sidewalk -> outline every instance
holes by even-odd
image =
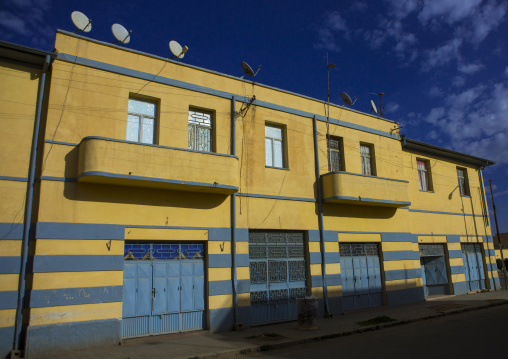
[[[121,346],[92,349],[41,357],[38,358],[70,358],[74,359],[97,358],[129,359],[156,358],[233,358],[243,353],[254,352],[347,335],[448,315],[500,305],[508,305],[508,290],[499,290],[494,292],[483,292],[465,295],[433,298],[421,303],[394,307],[381,307],[351,312],[325,319],[318,319],[318,329],[310,331],[298,331],[296,321],[270,325],[258,326],[239,332],[227,332],[210,334],[206,331],[156,336],[125,340]],[[379,316],[387,316],[397,321],[371,326],[359,325],[359,323]]]

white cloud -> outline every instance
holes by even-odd
[[[491,31],[495,30],[504,19],[507,9],[507,3],[505,2],[498,4],[494,1],[489,1],[485,6],[478,11],[472,19],[472,28],[473,33],[471,38],[473,43],[477,44],[484,40]]]
[[[418,18],[421,22],[425,23],[431,19],[436,18],[441,18],[449,24],[453,24],[465,18],[470,17],[475,13],[478,6],[482,0],[433,0],[424,2],[422,11],[418,14]]]
[[[459,62],[458,68],[459,72],[469,75],[473,74],[483,69],[484,67],[482,64],[476,63],[465,64],[461,62]]]
[[[505,75],[508,76],[508,66],[507,66],[504,72]]]
[[[368,10],[368,5],[365,3],[360,1],[356,1],[355,3],[354,1],[349,10],[355,12],[364,12]]]
[[[401,106],[397,103],[393,102],[388,102],[385,107],[384,113],[393,113],[398,111],[400,107]]]
[[[462,76],[455,76],[452,81],[452,85],[453,87],[458,88],[464,86],[466,81],[464,77]]]
[[[337,45],[336,38],[337,35],[349,40],[351,35],[349,31],[345,19],[336,11],[327,14],[325,18],[324,23],[318,30],[318,42],[315,46],[315,48],[320,49],[324,49],[330,51],[338,52],[341,48]]]
[[[426,51],[424,60],[423,61],[423,71],[430,71],[432,68],[445,65],[452,61],[460,58],[459,49],[462,44],[462,40],[456,38],[449,41],[440,47]]]
[[[443,91],[437,86],[432,86],[428,92],[428,95],[431,97],[441,97],[443,95]]]

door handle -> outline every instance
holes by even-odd
[[[154,288],[152,288],[152,293],[153,297],[155,297],[156,291],[156,289]]]

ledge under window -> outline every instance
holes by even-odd
[[[287,168],[281,167],[265,166],[265,168],[276,169],[280,170],[284,170],[288,171],[291,169]]]

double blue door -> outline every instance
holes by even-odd
[[[449,287],[445,252],[444,245],[440,244],[420,244],[419,246],[422,275],[425,296],[432,295],[449,294]]]
[[[378,246],[376,243],[340,243],[339,248],[341,259],[342,292],[343,294],[343,308],[345,311],[383,305],[383,295]]]
[[[122,334],[124,338],[193,330],[203,329],[205,312],[204,273],[203,246],[192,244],[125,244],[125,255],[123,293]]]
[[[461,245],[464,268],[465,272],[465,276],[469,291],[473,291],[487,288],[485,287],[485,275],[483,263],[483,259],[481,245],[476,243],[467,243],[469,244],[462,243]]]

